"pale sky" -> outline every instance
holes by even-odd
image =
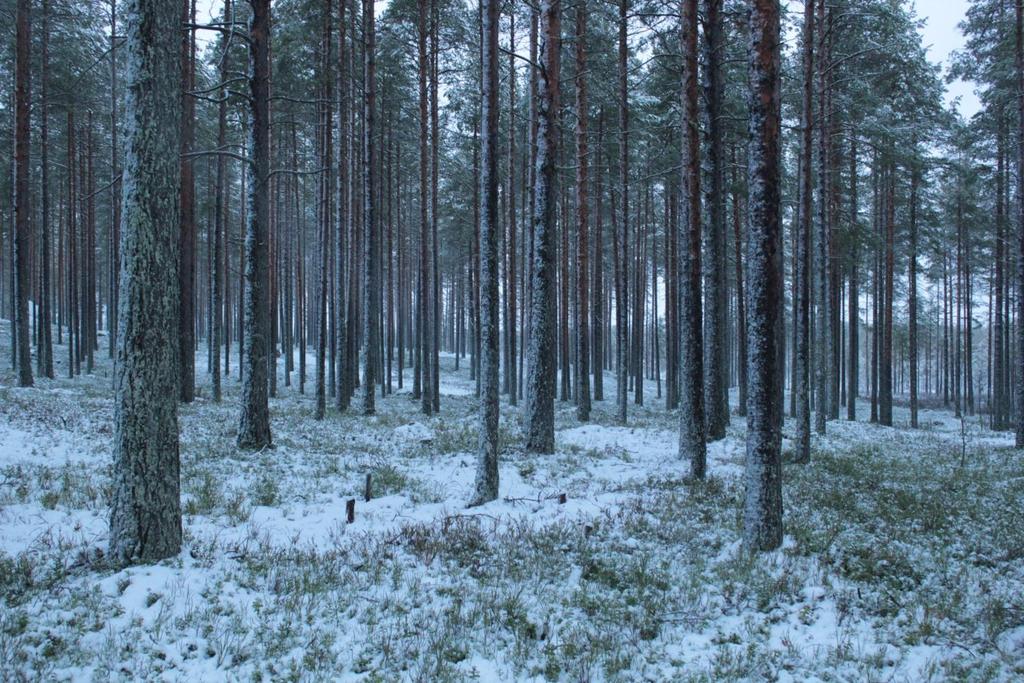
[[[957,25],[966,15],[970,0],[918,0],[916,4],[919,16],[928,21],[922,30],[923,43],[928,49],[929,59],[946,67],[951,53],[964,47],[965,40]],[[947,85],[947,103],[952,103],[956,97],[960,97],[959,110],[964,119],[968,119],[982,108],[974,92],[976,85],[972,82],[957,81]]]

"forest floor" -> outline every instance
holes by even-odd
[[[744,420],[734,417],[725,440],[709,445],[709,479],[691,483],[677,454],[676,422],[648,382],[646,406],[629,405],[629,427],[617,426],[612,401],[596,402],[592,424],[580,426],[569,403],[557,403],[557,453],[544,457],[525,455],[519,447],[519,411],[502,401],[501,501],[466,510],[475,470],[476,403],[467,365],[442,358],[441,415],[425,418],[406,388],[379,402],[376,417],[330,412],[324,422],[313,421],[313,382],[303,396],[281,382],[271,405],[275,448],[252,454],[234,448],[239,392],[236,376],[226,377],[224,402],[210,402],[204,354],[196,356],[202,395],[180,411],[185,548],[171,561],[114,571],[105,562],[112,431],[111,364],[102,350],[94,376],[38,381],[36,389],[17,389],[9,365],[9,323],[0,330],[0,677],[4,680],[566,680],[1019,680],[1024,673],[1024,460],[1007,434],[992,433],[977,416],[961,422],[945,411],[922,411],[922,428],[910,431],[906,411],[896,408],[897,429],[838,420],[815,445],[809,466],[785,465],[785,543],[779,551],[750,558],[740,545]],[[66,378],[66,347],[57,347],[57,373]],[[345,502],[356,497],[355,523],[345,524]],[[366,474],[371,475],[373,500],[362,500]]]

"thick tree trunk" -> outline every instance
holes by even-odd
[[[500,305],[498,287],[499,268],[498,255],[498,169],[497,165],[498,129],[498,0],[482,0],[482,119],[480,194],[482,202],[480,213],[480,305],[481,397],[479,457],[472,504],[482,504],[496,499],[498,495],[499,359],[499,319]]]
[[[116,371],[114,457],[109,554],[114,563],[153,562],[179,553],[182,538],[177,411],[178,387],[178,285],[179,135],[181,96],[175,86],[179,78],[181,53],[176,42],[181,18],[175,4],[158,0],[131,0],[126,7],[128,78],[126,114],[130,122],[125,170],[121,285],[124,299],[120,314]]]
[[[270,0],[251,0],[252,12],[249,28],[249,76],[250,98],[248,186],[248,222],[245,244],[245,325],[242,406],[237,442],[240,448],[259,449],[271,446],[268,395],[270,312],[268,292],[269,282],[269,251],[270,117],[269,96],[270,74]]]
[[[780,156],[780,39],[779,4],[777,0],[753,0],[750,16],[749,80],[752,91],[749,129],[751,133],[748,169],[748,270],[750,274],[748,292],[748,409],[744,535],[745,544],[752,550],[772,550],[782,543],[781,432],[777,416],[783,408],[778,402],[778,364],[781,359],[775,333],[780,311],[778,300],[783,296],[780,212],[779,162]]]
[[[698,0],[683,0],[681,21],[683,58],[682,99],[683,128],[682,193],[686,200],[686,206],[683,236],[685,248],[681,294],[683,325],[681,340],[681,371],[679,455],[690,463],[690,476],[700,480],[706,476],[706,457],[702,336],[701,283],[701,243],[700,142],[697,122],[699,118],[698,99]]]
[[[528,452],[549,453],[554,451],[554,403],[557,368],[556,349],[556,245],[555,240],[556,218],[556,152],[559,105],[560,55],[561,42],[560,23],[561,0],[542,0],[540,8],[540,67],[535,74],[538,79],[538,128],[537,135],[535,199],[533,213],[534,254],[532,259],[530,316],[531,322],[526,402],[524,414],[525,445]]]

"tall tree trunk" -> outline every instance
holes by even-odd
[[[219,350],[222,342],[223,331],[222,326],[223,291],[225,282],[225,274],[222,265],[224,257],[224,248],[222,238],[227,221],[226,197],[226,158],[222,155],[218,155],[217,160],[215,195],[215,219],[213,249],[213,263],[215,270],[213,275],[212,318],[213,335],[210,341],[212,365],[211,369],[213,398],[214,402],[220,402],[222,393]],[[229,79],[228,57],[227,52],[231,44],[230,38],[225,38],[223,45],[224,53],[220,58],[219,78],[222,86],[218,89],[218,129],[217,146],[219,150],[225,149],[227,142],[227,92],[224,83]],[[231,0],[224,0],[224,21],[232,21]]]
[[[1016,446],[1024,449],[1024,202],[1019,199],[1024,196],[1024,174],[1019,170],[1024,168],[1024,0],[1016,0],[1016,59],[1017,81],[1018,136],[1018,171],[1017,176],[1018,216],[1017,275],[1016,279],[1017,303],[1016,319],[1017,328],[1016,389]]]
[[[30,337],[29,304],[31,281],[31,210],[29,190],[30,180],[30,149],[31,47],[30,0],[18,0],[16,22],[16,55],[15,170],[15,236],[14,241],[15,305],[16,354],[19,386],[30,387],[33,383]]]
[[[540,68],[535,72],[538,83],[538,127],[537,134],[535,199],[533,213],[534,254],[532,259],[530,316],[531,324],[526,402],[524,419],[525,445],[528,452],[551,453],[554,449],[554,403],[557,366],[556,351],[556,245],[555,240],[556,218],[556,152],[558,123],[561,37],[560,26],[561,0],[542,0],[540,7]]]
[[[819,127],[817,160],[818,174],[817,209],[817,229],[815,275],[816,286],[814,370],[815,374],[814,431],[819,434],[825,434],[829,405],[829,370],[832,346],[830,320],[829,229],[827,213],[828,177],[828,130],[825,124],[827,113],[826,103],[828,63],[829,57],[826,53],[825,18],[825,0],[817,0],[817,21],[819,32],[819,52],[816,67],[818,86],[818,119]]]
[[[419,359],[421,379],[421,403],[423,412],[429,416],[433,411],[433,383],[431,379],[432,355],[430,350],[432,333],[430,294],[432,290],[431,276],[430,227],[428,209],[429,194],[428,105],[427,84],[429,69],[427,49],[429,3],[420,1],[418,17],[418,75],[419,97],[419,152],[420,190],[419,194],[420,232],[420,283],[417,294],[418,309],[417,324],[417,335],[419,339]]]
[[[78,310],[77,295],[76,255],[77,247],[77,213],[76,150],[74,112],[69,108],[67,114],[67,129],[66,133],[67,145],[67,226],[66,241],[68,253],[66,267],[67,296],[68,348],[68,377],[73,378],[78,372],[78,356],[76,348],[77,332],[77,314]]]
[[[850,162],[850,202],[851,224],[849,286],[848,299],[848,323],[849,327],[847,382],[847,420],[856,421],[856,403],[859,392],[859,298],[859,270],[860,262],[859,247],[860,237],[858,205],[858,178],[857,139],[855,135],[851,137]]]
[[[895,165],[891,160],[887,176],[887,187],[885,201],[885,246],[884,269],[884,288],[882,294],[883,335],[881,340],[879,382],[879,424],[892,427],[893,376],[893,326],[894,254],[895,206]]]
[[[115,356],[117,343],[117,326],[119,302],[120,235],[121,209],[121,155],[118,137],[117,21],[117,0],[110,0],[110,39],[109,43],[110,73],[110,107],[111,165],[111,234],[110,245],[112,254],[110,260],[110,308],[108,312],[109,326],[109,351],[111,359]],[[50,0],[45,0],[47,7]]]
[[[349,333],[353,323],[349,315],[352,292],[349,286],[349,271],[351,267],[349,237],[352,227],[352,213],[350,209],[350,187],[349,164],[351,153],[351,135],[349,113],[351,106],[346,11],[348,3],[344,0],[339,0],[338,61],[337,77],[338,93],[338,149],[336,193],[337,215],[335,229],[337,291],[335,296],[337,302],[336,321],[337,329],[335,340],[337,346],[335,354],[339,367],[336,371],[337,387],[335,397],[336,408],[340,411],[347,410],[353,390],[349,366],[353,360],[349,351]],[[304,359],[304,353],[299,358]]]
[[[438,42],[438,0],[431,0],[431,23],[430,27],[431,47],[431,83],[430,87],[431,117],[431,241],[432,251],[431,274],[431,290],[432,302],[431,323],[432,339],[431,350],[432,410],[436,413],[440,408],[439,374],[440,368],[439,356],[441,341],[441,275],[439,265],[438,214],[439,164],[440,134],[439,124],[438,83],[439,79],[438,68],[439,47]]]
[[[597,155],[598,163],[595,173],[595,211],[593,273],[592,279],[593,285],[592,312],[592,341],[593,401],[603,401],[604,341],[604,264],[603,241],[603,209],[602,205],[603,193],[603,170],[601,163],[603,145],[604,115],[603,109],[599,115],[598,126]]]
[[[386,352],[385,365],[385,392],[390,395],[393,391],[392,368],[395,332],[394,273],[394,223],[393,219],[394,199],[392,182],[394,153],[393,148],[393,135],[390,115],[387,120],[386,181],[385,201],[387,205],[385,259],[387,271],[387,279],[385,288],[386,304],[386,336],[384,340]],[[455,363],[459,363],[457,354]]]
[[[1003,386],[1005,373],[1003,337],[1004,333],[1003,318],[1003,294],[1005,275],[1003,266],[1006,247],[1005,236],[1006,220],[1004,200],[1005,160],[1005,137],[1004,114],[1000,111],[998,115],[997,133],[996,206],[994,282],[990,292],[990,309],[993,320],[990,328],[992,353],[991,382],[992,393],[991,402],[991,427],[995,430],[1005,429]]]
[[[908,339],[909,351],[909,380],[911,427],[918,428],[918,309],[917,294],[917,195],[920,178],[919,163],[916,159],[912,159],[909,227],[910,231],[910,245],[908,279],[909,289],[908,293],[909,323]]]
[[[328,294],[332,214],[330,198],[332,192],[330,171],[333,154],[331,143],[332,118],[330,104],[332,96],[330,84],[331,47],[332,43],[332,4],[330,0],[323,3],[322,29],[323,33],[320,48],[319,81],[322,103],[318,106],[319,150],[320,166],[325,169],[318,177],[318,203],[319,259],[317,297],[317,358],[314,419],[323,419],[326,407],[327,381],[326,363],[329,340],[328,333]]]
[[[748,292],[748,408],[744,537],[746,546],[753,550],[773,550],[782,543],[781,432],[777,415],[783,410],[778,401],[778,364],[781,360],[775,332],[780,312],[778,301],[783,295],[779,173],[780,145],[780,47],[779,4],[777,0],[753,0],[750,16],[749,82],[752,89],[750,117],[750,139],[747,266],[750,274]]]
[[[181,101],[180,172],[181,177],[179,218],[180,222],[179,247],[180,260],[179,279],[179,323],[177,327],[179,335],[179,397],[182,402],[192,402],[195,395],[195,248],[196,238],[193,163],[189,155],[192,151],[194,143],[194,102],[190,93],[194,83],[194,31],[187,28],[182,32],[181,26],[188,26],[192,17],[191,0],[178,0],[182,3],[179,23],[177,30],[181,32],[179,89]]]
[[[683,238],[686,249],[683,261],[683,274],[681,294],[684,325],[681,339],[681,373],[679,455],[690,462],[690,475],[697,480],[706,476],[706,458],[702,337],[701,284],[701,231],[700,154],[698,94],[698,0],[682,0],[681,37],[683,56],[682,101],[683,129],[682,192],[686,200],[686,206]]]
[[[498,63],[498,0],[481,0],[482,35],[482,112],[480,195],[481,203],[479,232],[480,238],[480,301],[481,397],[479,458],[472,504],[482,504],[496,499],[498,495],[499,401],[499,318],[500,307],[498,280],[499,275],[498,236],[499,231],[497,150],[499,142],[498,117],[498,92],[499,88]]]
[[[712,441],[724,438],[729,419],[729,407],[726,344],[727,295],[726,258],[723,121],[722,106],[723,88],[721,66],[723,54],[722,0],[705,0],[705,69],[706,77],[708,177],[707,200],[708,209],[707,268],[705,277],[704,364],[704,383],[707,438]]]
[[[577,308],[576,334],[577,344],[577,416],[580,421],[589,421],[591,406],[590,381],[589,317],[590,313],[588,277],[589,271],[588,257],[589,253],[589,206],[587,190],[588,176],[588,158],[587,121],[589,113],[587,99],[587,66],[586,23],[587,5],[585,0],[578,0],[576,16],[576,97],[577,119],[576,137],[577,147],[576,193],[577,229]]]
[[[517,353],[516,322],[517,303],[516,280],[517,269],[516,262],[517,227],[515,205],[515,154],[515,87],[516,81],[515,56],[515,6],[513,5],[509,15],[510,46],[509,55],[509,111],[507,200],[508,208],[507,272],[506,293],[506,344],[508,360],[508,379],[509,401],[510,405],[516,405],[518,396],[516,364]]]
[[[42,220],[41,229],[41,299],[39,308],[40,320],[40,338],[38,356],[38,372],[48,378],[54,378],[52,339],[52,325],[51,248],[51,219],[49,165],[49,108],[48,96],[49,60],[50,0],[42,0],[42,39],[41,43],[42,59],[40,107],[41,187]]]
[[[126,111],[129,132],[125,170],[122,282],[125,303],[120,311],[118,351],[116,367],[114,457],[109,554],[114,563],[153,562],[179,553],[182,539],[177,411],[179,373],[178,360],[178,212],[180,167],[178,163],[181,97],[175,86],[180,74],[181,53],[176,42],[181,21],[177,6],[162,0],[134,0],[127,5],[127,38],[128,80]]]
[[[627,418],[627,393],[628,389],[627,344],[626,284],[628,280],[629,188],[629,145],[628,64],[628,12],[630,0],[620,0],[619,9],[618,57],[619,151],[619,202],[621,206],[621,213],[616,230],[620,232],[621,253],[616,254],[617,271],[616,284],[616,331],[617,335],[616,354],[618,420],[625,425]]]
[[[795,461],[799,463],[809,462],[811,437],[810,412],[810,334],[811,250],[813,187],[811,160],[812,156],[814,120],[813,111],[814,43],[815,24],[814,13],[815,2],[804,2],[804,22],[802,43],[803,75],[800,164],[799,219],[795,260],[796,308],[794,361],[795,383],[792,388],[796,404],[796,448]]]
[[[243,369],[242,407],[237,441],[240,448],[259,449],[271,446],[268,395],[270,313],[269,296],[269,262],[270,116],[269,97],[270,75],[270,0],[249,0],[253,10],[249,28],[249,85],[250,91],[248,188],[248,222],[245,244],[245,342]]]
[[[364,338],[363,351],[363,415],[375,414],[375,397],[380,348],[380,262],[378,226],[376,218],[375,195],[377,182],[376,155],[375,151],[376,103],[375,20],[372,0],[363,0],[364,76],[363,167],[363,191],[364,273],[363,288],[364,292],[363,323]]]
[[[748,384],[747,361],[747,327],[745,285],[745,271],[743,254],[743,242],[739,184],[735,148],[735,144],[732,148],[732,196],[736,291],[736,327],[738,400],[737,415],[747,416]]]

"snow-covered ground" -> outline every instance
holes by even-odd
[[[38,381],[36,389],[17,389],[6,359],[0,383],[0,679],[330,680],[1013,680],[1024,673],[1024,460],[1007,435],[988,432],[976,416],[962,423],[947,412],[923,411],[921,430],[908,430],[906,411],[896,408],[897,429],[839,421],[815,445],[810,466],[785,465],[786,541],[781,551],[751,558],[740,550],[744,421],[734,417],[725,440],[709,445],[709,480],[690,483],[677,453],[675,421],[648,383],[646,407],[630,406],[629,427],[616,426],[611,400],[595,404],[593,423],[580,426],[569,403],[556,404],[557,454],[538,458],[519,449],[519,412],[502,401],[501,501],[467,510],[475,467],[476,403],[467,365],[442,358],[441,415],[426,419],[406,388],[378,401],[377,417],[330,412],[324,422],[313,421],[312,370],[304,397],[280,375],[278,397],[271,402],[275,448],[254,454],[234,448],[238,387],[235,375],[226,378],[224,402],[210,402],[204,352],[197,355],[201,396],[180,412],[185,549],[172,561],[114,571],[105,564],[112,413],[109,364],[104,347],[94,376]],[[0,323],[0,356],[9,358],[9,322]],[[66,348],[57,347],[57,374],[65,377]],[[345,502],[356,498],[355,523],[346,524]],[[362,500],[367,473],[373,500]]]

